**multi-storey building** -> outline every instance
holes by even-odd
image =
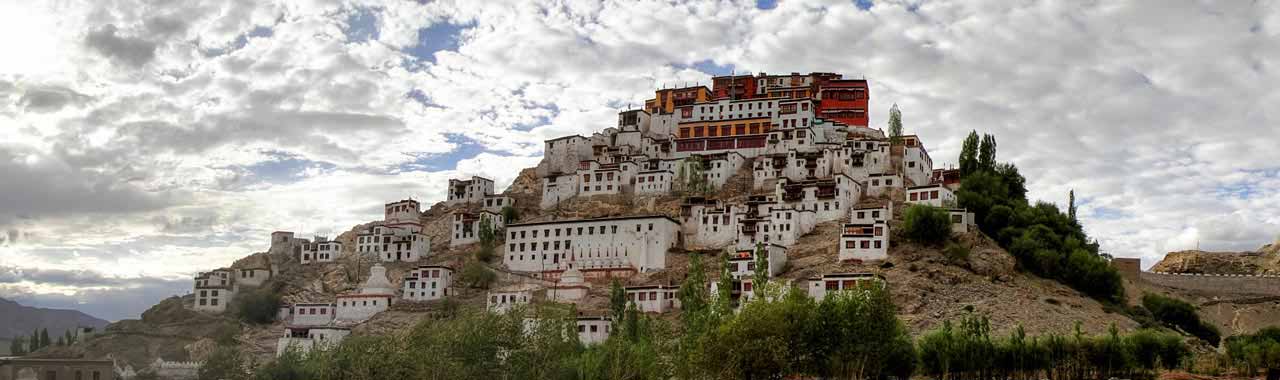
[[[388,203],[384,205],[384,223],[388,225],[393,225],[403,223],[408,223],[415,224],[420,226],[421,209],[419,201],[410,199]]]
[[[889,193],[895,189],[901,189],[905,187],[904,182],[901,175],[889,173],[872,173],[867,176],[866,195],[874,197],[882,196]]]
[[[475,202],[482,202],[486,196],[494,194],[494,182],[486,178],[477,176],[473,176],[468,180],[449,179],[446,204],[470,203]]]
[[[599,269],[628,269],[642,271],[656,270],[665,268],[667,250],[678,246],[681,240],[680,222],[665,216],[633,216],[631,217],[565,220],[511,224],[506,228],[507,246],[504,262],[510,270],[543,274],[566,270],[574,267],[588,272]]]
[[[301,245],[299,259],[301,264],[309,264],[314,262],[323,263],[333,262],[341,252],[342,248],[342,243],[338,241],[331,241],[326,237],[318,236],[313,239],[313,242],[307,243]]]
[[[839,79],[837,80],[829,80],[822,84],[818,92],[818,96],[821,100],[819,104],[819,117],[839,122],[850,126],[867,128],[869,124],[868,106],[869,100],[869,90],[866,79]]]
[[[356,239],[358,253],[368,256],[375,256],[383,262],[415,262],[430,255],[430,238],[421,231],[421,225],[416,223],[402,223],[394,226],[386,225],[374,225],[358,233]]]
[[[923,185],[932,183],[931,178],[933,174],[932,161],[927,151],[917,135],[907,135],[902,137],[903,145],[903,166],[900,172],[914,185]]]
[[[494,234],[499,234],[504,226],[504,221],[501,215],[485,210],[473,213],[467,212],[454,212],[452,224],[452,238],[450,242],[450,247],[475,243],[480,241],[480,231],[483,224],[488,223]]]
[[[738,214],[745,214],[745,208],[731,204],[727,204],[718,200],[710,200],[699,197],[689,197],[681,206],[681,223],[686,247],[691,249],[720,247],[732,244],[737,235]]]
[[[579,341],[584,345],[588,345],[601,344],[607,340],[611,332],[612,320],[606,316],[578,316],[576,322]]]
[[[273,274],[271,268],[259,267],[250,267],[236,270],[238,277],[236,280],[236,285],[241,286],[257,287],[262,285],[266,281],[270,279]]]
[[[452,283],[453,269],[446,266],[428,265],[418,267],[408,272],[403,279],[402,296],[405,300],[420,301],[427,301],[441,299],[450,295],[449,288]]]
[[[194,289],[195,299],[193,305],[194,310],[203,312],[218,313],[224,312],[234,295],[236,290],[232,271],[220,269],[208,272],[203,272],[194,277]]]
[[[285,328],[284,335],[277,342],[277,357],[281,356],[290,350],[305,354],[318,349],[322,350],[337,347],[350,333],[350,327],[332,326],[290,326]]]

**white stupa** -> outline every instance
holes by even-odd
[[[368,294],[391,295],[395,295],[395,288],[388,279],[386,275],[386,268],[379,264],[374,264],[370,269],[370,276],[360,289],[360,294]]]

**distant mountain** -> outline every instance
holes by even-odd
[[[106,326],[108,322],[75,310],[51,309],[28,307],[6,299],[0,298],[0,338],[9,338],[17,336],[30,336],[34,330],[42,328],[48,329],[50,338],[55,341],[64,331],[71,330],[79,326],[88,326],[100,329]]]

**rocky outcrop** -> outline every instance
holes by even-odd
[[[1280,244],[1270,244],[1252,252],[1212,252],[1193,250],[1170,252],[1149,271],[1153,272],[1201,274],[1254,275],[1280,275]]]

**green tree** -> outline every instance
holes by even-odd
[[[980,143],[977,168],[982,171],[994,171],[996,168],[996,151],[997,145],[994,136],[989,134],[984,134]]]
[[[1068,216],[1072,222],[1077,222],[1077,210],[1074,193],[1073,189],[1069,191],[1069,201]]]
[[[20,335],[13,338],[10,345],[10,351],[11,355],[16,356],[22,356],[26,354],[26,337]]]
[[[67,345],[65,338],[65,336],[59,336],[56,342],[56,346],[62,347]]]
[[[712,311],[716,317],[722,319],[732,315],[733,311],[732,289],[734,282],[732,275],[731,265],[728,254],[722,254],[720,262],[720,273],[716,283],[717,290],[713,304]]]
[[[893,145],[898,145],[902,144],[903,128],[901,117],[901,113],[897,104],[895,102],[890,109],[888,124],[890,144]]]
[[[615,324],[615,328],[616,330],[616,325],[621,319],[626,308],[627,303],[625,291],[619,280],[615,278],[611,281],[610,286],[609,300],[611,315]]]
[[[921,244],[935,245],[943,243],[951,236],[951,223],[949,214],[940,208],[922,204],[916,204],[911,206],[905,211],[902,225],[904,233],[908,239]]]
[[[759,288],[762,292],[769,281],[769,264],[767,258],[767,252],[762,243],[757,243],[753,253],[754,268],[752,288]]]
[[[485,265],[478,261],[473,260],[466,263],[463,267],[459,275],[459,280],[466,286],[472,288],[488,289],[491,284],[497,280],[497,275]]]
[[[247,292],[243,292],[236,297],[235,302],[236,309],[240,319],[246,322],[256,324],[269,324],[274,322],[281,305],[281,296],[275,292],[273,288],[266,287]]]
[[[975,130],[971,132],[964,141],[959,159],[959,163],[962,179],[967,176],[978,171],[979,163],[978,157],[979,141],[979,137]]]
[[[519,213],[517,209],[511,206],[504,206],[501,211],[502,216],[504,221],[504,225],[518,222],[519,218]]]
[[[686,360],[677,362],[674,370],[678,378],[691,378],[697,370],[696,363],[700,363],[707,358],[701,348],[704,335],[708,333],[711,328],[711,319],[705,271],[702,254],[693,253],[689,255],[688,273],[678,292],[678,298],[681,302],[681,320],[683,331],[681,338],[677,343],[676,352]]]
[[[40,341],[40,347],[42,348],[50,346],[50,337],[47,328],[41,328],[39,337]]]
[[[1142,298],[1142,306],[1149,311],[1155,319],[1168,327],[1178,329],[1205,341],[1214,346],[1218,346],[1220,339],[1220,333],[1216,327],[1209,323],[1202,321],[1197,313],[1197,309],[1194,305],[1182,300],[1153,293],[1145,293]]]
[[[243,380],[251,378],[248,370],[249,366],[243,353],[240,349],[234,346],[220,346],[214,350],[201,366],[197,372],[197,378],[200,380]]]
[[[255,370],[252,378],[258,380],[308,380],[316,377],[309,373],[305,365],[304,356],[301,352],[293,348],[289,348],[277,358],[259,367]]]

